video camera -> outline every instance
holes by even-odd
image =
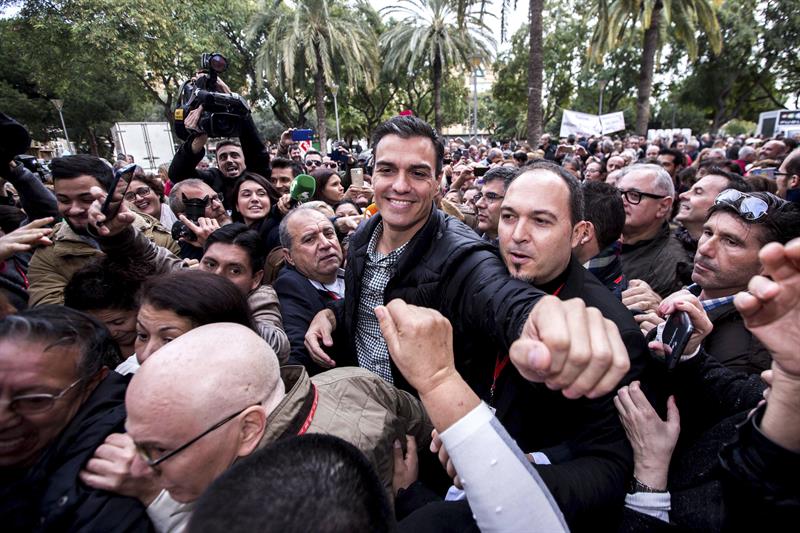
[[[50,173],[49,167],[45,164],[41,163],[36,157],[25,154],[20,154],[13,159],[24,166],[42,181],[45,181],[46,175]]]
[[[198,129],[212,137],[239,137],[243,120],[250,114],[250,108],[244,99],[236,93],[229,94],[220,92],[217,82],[219,74],[227,70],[228,64],[227,59],[219,53],[203,53],[201,57],[200,65],[202,74],[196,78],[187,81],[181,86],[174,114],[175,132],[178,137],[184,140],[188,139],[190,132],[184,127],[184,121],[189,112],[202,105],[204,109],[198,124]]]
[[[196,225],[200,217],[204,216],[206,207],[210,200],[208,195],[202,198],[195,198],[189,199],[182,193],[182,201],[184,205],[184,215]],[[196,234],[187,227],[184,223],[179,220],[174,223],[171,229],[172,239],[177,241],[181,238],[187,241],[193,242],[197,240]]]

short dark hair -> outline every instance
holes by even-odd
[[[9,315],[0,321],[0,339],[23,339],[30,342],[41,341],[54,345],[78,346],[80,353],[77,377],[88,380],[94,376],[104,368],[113,369],[124,360],[117,344],[104,324],[95,318],[80,311],[60,305],[46,305],[29,309],[15,315]],[[18,357],[23,358],[26,354],[20,353]]]
[[[528,156],[526,152],[521,150],[517,150],[519,151],[515,151],[512,155],[512,158],[520,164],[524,163],[528,160]]]
[[[626,217],[622,199],[616,187],[604,182],[594,181],[586,181],[582,183],[584,207],[584,218],[594,226],[599,249],[603,250],[619,239],[624,227]]]
[[[360,451],[352,445],[337,437],[321,434],[307,434],[275,442],[237,462],[211,484],[195,505],[187,530],[193,533],[225,531],[231,533],[258,531],[276,533],[310,531],[322,533],[355,532],[387,532],[397,530],[386,493],[374,469]]]
[[[101,159],[97,157],[85,154],[78,154],[54,158],[50,163],[50,169],[54,182],[63,179],[73,179],[85,175],[91,176],[97,180],[103,189],[108,190],[112,185],[114,174],[113,168]]]
[[[670,148],[661,148],[659,151],[659,155],[669,155],[673,156],[673,163],[677,166],[684,166],[686,161],[685,156],[683,152],[676,149]]]
[[[310,149],[304,154],[303,158],[303,162],[309,155],[318,155],[322,158],[322,154],[318,151],[314,149]]]
[[[300,174],[304,173],[304,169],[296,162],[290,159],[281,157],[275,157],[271,159],[270,165],[271,169],[276,169],[291,168],[294,178],[295,177]]]
[[[97,260],[92,261],[74,273],[65,287],[64,292],[64,306],[83,311],[93,311],[111,309],[128,311],[138,309],[137,293],[142,284],[153,271],[147,264],[117,261],[105,256]]]
[[[146,304],[160,310],[169,310],[189,320],[195,328],[210,323],[229,322],[240,324],[256,331],[248,303],[241,291],[228,278],[208,272],[197,270],[184,270],[158,276],[147,281],[140,291],[139,300],[140,306]]]
[[[504,189],[505,191],[516,176],[519,171],[515,168],[500,166],[490,168],[483,177],[484,185],[498,180],[503,180]]]
[[[535,170],[545,170],[553,173],[560,177],[566,183],[569,193],[569,204],[571,221],[573,226],[584,219],[583,210],[583,193],[579,181],[570,173],[560,166],[548,160],[534,160],[518,170],[514,179],[525,173]]]
[[[254,274],[264,269],[266,259],[268,252],[265,244],[258,232],[241,223],[235,222],[221,227],[209,235],[204,246],[204,252],[208,250],[211,246],[218,243],[235,245],[240,247],[246,251],[250,260],[251,269]]]
[[[396,135],[404,139],[408,139],[414,137],[422,137],[430,139],[433,144],[436,156],[435,179],[441,174],[443,165],[444,153],[444,144],[442,139],[434,128],[429,124],[423,120],[417,117],[408,115],[409,116],[395,116],[377,127],[373,133],[372,138],[373,154],[375,154],[379,143],[382,138],[388,135]]]
[[[771,193],[763,192],[752,192],[747,194],[752,197],[765,201],[768,207],[767,214],[756,220],[749,220],[743,217],[735,206],[726,203],[714,204],[709,209],[706,220],[710,219],[715,213],[726,213],[734,216],[746,224],[762,228],[762,231],[758,233],[762,245],[772,242],[786,243],[800,235],[800,205],[793,202],[788,202]]]
[[[276,205],[279,196],[274,186],[270,183],[268,179],[256,173],[245,171],[237,180],[232,190],[232,196],[230,200],[232,208],[231,213],[233,222],[243,222],[244,220],[238,209],[238,198],[239,192],[245,181],[253,181],[265,189],[270,200],[270,206]]]
[[[226,139],[217,143],[215,147],[215,152],[222,148],[226,146],[234,146],[240,149],[241,151],[242,147],[240,143],[241,142],[231,139]]]
[[[703,177],[710,176],[708,175],[720,176],[728,180],[725,189],[734,189],[743,192],[749,192],[753,189],[750,186],[740,175],[733,173],[722,167],[711,165],[713,166],[708,167],[706,173]]]

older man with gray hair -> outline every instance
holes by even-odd
[[[625,275],[631,280],[630,285],[633,289],[643,281],[662,297],[682,288],[678,269],[691,268],[691,259],[679,241],[673,236],[668,223],[675,194],[674,184],[668,172],[658,165],[648,164],[637,164],[621,169],[616,185],[622,196],[626,217],[622,238],[623,244],[621,258]]]

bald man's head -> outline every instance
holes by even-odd
[[[193,329],[163,347],[146,360],[132,380],[126,394],[127,421],[126,428],[132,439],[154,460],[182,446],[222,421],[230,419],[174,456],[161,463],[156,471],[162,484],[176,500],[183,502],[195,500],[214,479],[228,468],[237,458],[251,453],[259,444],[266,427],[266,418],[286,394],[276,355],[267,343],[249,328],[233,323],[215,323]],[[142,473],[148,467],[138,456],[131,469]]]

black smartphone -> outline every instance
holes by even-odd
[[[120,181],[125,175],[133,172],[136,168],[136,164],[132,163],[115,171],[113,179],[106,198],[102,206],[101,211],[107,220],[113,219],[117,214],[127,191],[131,180],[127,180],[126,185],[124,189],[119,197],[119,201],[114,201],[115,193]]]
[[[476,177],[480,177],[484,176],[489,169],[489,167],[479,166],[477,166],[473,168],[474,176]]]
[[[668,370],[673,370],[679,361],[694,330],[688,313],[681,311],[677,311],[668,316],[662,334],[662,341],[664,345],[665,353],[665,360]]]

